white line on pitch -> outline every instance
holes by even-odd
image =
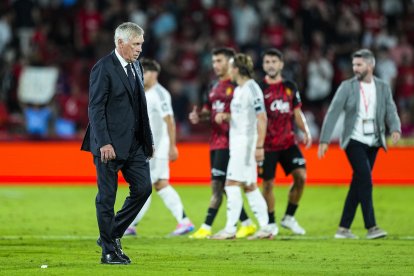
[[[14,235],[10,235],[6,236],[0,236],[0,240],[18,240],[28,239],[51,240],[93,240],[97,239],[97,236],[91,236],[69,235],[20,235],[22,236]],[[334,239],[333,236],[297,236],[287,235],[283,236],[279,235],[275,237],[275,240],[329,240]],[[389,240],[414,240],[414,236],[391,236],[385,239]],[[161,235],[157,236],[150,235],[152,236],[139,236],[140,240],[141,239],[165,238],[166,237]],[[186,238],[184,237],[177,237],[180,238]],[[359,240],[364,240],[363,238]],[[129,239],[130,237],[126,237]]]

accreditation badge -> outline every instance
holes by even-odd
[[[363,130],[363,134],[366,135],[371,135],[375,134],[375,120],[373,119],[363,119],[362,122]]]

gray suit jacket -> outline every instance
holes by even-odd
[[[333,131],[337,121],[342,111],[345,111],[345,117],[343,131],[340,140],[340,144],[341,148],[346,148],[351,138],[356,121],[361,96],[359,82],[354,76],[354,78],[343,81],[337,90],[326,115],[323,124],[320,137],[320,143],[329,143]],[[377,134],[380,139],[380,146],[387,150],[385,135],[386,129],[391,133],[394,132],[401,132],[401,124],[397,112],[396,106],[393,100],[391,90],[388,84],[378,78],[374,77],[376,89],[376,119],[375,117]]]

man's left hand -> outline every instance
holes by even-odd
[[[392,132],[391,137],[393,145],[394,144],[395,144],[400,140],[401,136],[402,135],[398,132]]]
[[[174,145],[175,146],[171,146],[169,152],[169,159],[170,161],[174,161],[178,159],[178,150],[176,146]]]

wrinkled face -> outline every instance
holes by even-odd
[[[265,55],[263,58],[263,63],[262,65],[265,72],[269,77],[274,78],[281,74],[283,67],[284,63],[279,58],[279,57],[271,55]]]
[[[373,68],[372,64],[369,63],[364,59],[360,57],[354,57],[352,61],[352,65],[354,74],[359,81],[360,81],[364,80],[366,76],[372,72]]]
[[[213,69],[217,77],[221,78],[221,77],[225,76],[228,72],[229,62],[228,58],[224,55],[223,54],[219,54],[217,55],[213,55],[212,58],[212,63]]]
[[[232,81],[235,82],[239,74],[239,70],[238,69],[234,64],[234,59],[232,58],[229,60],[228,73]]]
[[[142,46],[144,41],[143,35],[139,35],[141,36],[136,36],[131,38],[126,42],[121,39],[118,39],[118,49],[121,56],[128,62],[133,62],[137,60],[142,50]]]

